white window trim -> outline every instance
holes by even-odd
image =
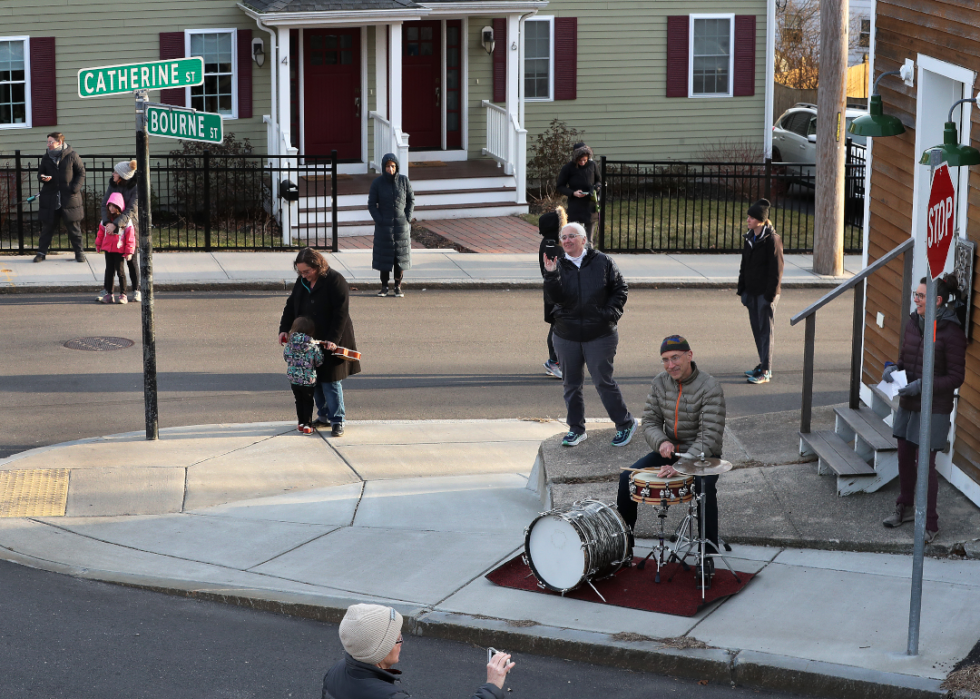
[[[525,101],[530,102],[554,102],[554,96],[555,44],[554,27],[554,16],[540,15],[536,15],[532,18],[525,19],[525,25],[530,22],[547,22],[549,25],[549,68],[548,97],[544,98],[540,97],[525,97]],[[526,53],[522,61],[526,64],[527,57]],[[522,92],[525,87],[522,85]],[[526,67],[522,64],[522,68]]]
[[[204,29],[185,29],[185,46],[184,55],[188,58],[191,54],[191,35],[206,34],[229,33],[233,36],[231,49],[232,57],[232,113],[228,115],[222,115],[223,120],[238,119],[238,85],[239,77],[237,61],[238,55],[237,28],[208,28]],[[191,87],[185,87],[185,105],[191,107]]]
[[[729,98],[733,96],[734,73],[734,29],[735,13],[724,13],[722,14],[695,14],[689,15],[688,39],[689,43],[688,50],[689,59],[688,72],[688,97],[700,99]],[[705,19],[728,19],[730,28],[729,39],[729,76],[727,93],[701,94],[695,94],[693,90],[694,30],[695,20],[703,20]]]
[[[24,41],[25,81],[25,122],[18,124],[0,124],[0,130],[17,129],[28,129],[32,128],[31,78],[30,53],[30,36],[0,36],[0,41]]]

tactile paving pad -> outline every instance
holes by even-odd
[[[33,469],[14,471],[0,471],[0,517],[6,518],[15,517],[36,517],[65,516],[69,481],[69,469]]]

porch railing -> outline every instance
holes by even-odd
[[[511,151],[511,127],[508,112],[504,109],[484,99],[481,104],[486,108],[486,146],[482,150],[483,155],[488,155],[502,165],[507,175],[514,175],[514,164]]]
[[[369,168],[381,173],[383,158],[386,153],[393,153],[399,158],[399,172],[408,176],[409,162],[408,144],[409,135],[402,132],[400,128],[393,127],[389,121],[376,111],[370,111],[369,116],[373,121],[374,132],[373,145],[373,156],[369,163]]]

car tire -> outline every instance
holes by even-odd
[[[783,162],[782,156],[780,150],[775,147],[772,150],[772,158],[771,158],[773,162]]]

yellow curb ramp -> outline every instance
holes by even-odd
[[[31,469],[0,472],[0,518],[33,517],[49,517],[64,516],[66,511],[70,469]]]

